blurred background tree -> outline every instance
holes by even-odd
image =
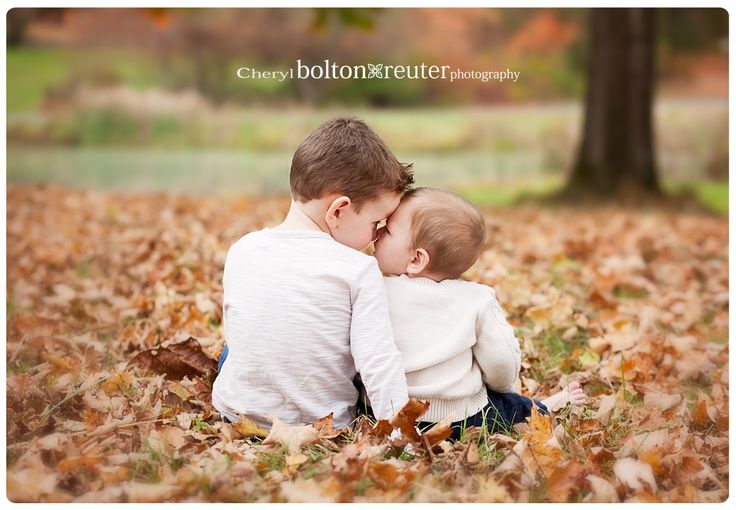
[[[658,194],[660,190],[656,171],[653,138],[653,108],[655,76],[655,29],[656,9],[591,9],[590,14],[590,50],[588,59],[587,90],[585,102],[583,136],[575,165],[565,190],[566,195],[585,193],[607,196],[619,193],[645,192]]]

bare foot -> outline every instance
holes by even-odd
[[[547,407],[550,412],[558,410],[564,407],[568,404],[576,405],[580,405],[584,403],[586,397],[584,392],[579,383],[574,381],[561,391],[550,396],[540,401]]]

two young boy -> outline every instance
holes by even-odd
[[[292,202],[285,220],[278,226],[245,235],[230,248],[225,262],[223,316],[226,347],[212,393],[213,406],[230,422],[244,416],[268,428],[274,415],[288,424],[311,423],[331,412],[336,426],[346,426],[354,419],[359,395],[352,381],[359,373],[377,418],[390,418],[411,396],[429,400],[428,421],[438,421],[452,414],[457,433],[461,423],[480,426],[479,419],[521,421],[530,414],[532,400],[510,392],[519,370],[520,351],[512,329],[506,322],[490,287],[456,280],[475,261],[486,236],[482,217],[467,201],[451,193],[426,189],[410,190],[413,180],[410,165],[401,165],[382,140],[360,120],[339,118],[321,125],[299,146],[292,160],[290,176]],[[552,407],[583,399],[580,388],[572,386],[538,405]],[[375,241],[376,259],[358,251]],[[380,272],[401,276],[384,279]],[[378,231],[378,224],[387,219],[386,226]]]

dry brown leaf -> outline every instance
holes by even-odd
[[[468,465],[473,466],[479,463],[480,459],[477,443],[475,441],[471,441],[468,445],[465,454],[465,461]]]
[[[711,426],[714,422],[708,412],[708,407],[706,401],[701,400],[696,403],[696,409],[692,413],[692,424],[695,430],[704,430]]]
[[[185,341],[165,347],[155,348],[141,352],[131,359],[128,364],[128,368],[136,367],[142,370],[147,370],[159,374],[165,374],[169,379],[180,380],[186,377],[192,378],[200,377],[211,382],[216,374],[217,362],[203,354],[199,343],[194,337],[190,337]]]
[[[682,394],[669,394],[651,391],[644,394],[644,405],[649,408],[655,407],[660,409],[661,411],[665,411],[674,407],[679,404],[682,399]]]
[[[415,427],[415,423],[419,417],[425,413],[429,407],[429,403],[418,399],[410,398],[400,411],[397,412],[389,421],[390,425],[395,429],[400,429],[402,433],[403,437],[416,444],[421,444],[421,439]]]
[[[576,494],[579,490],[585,477],[586,471],[582,465],[575,459],[569,459],[565,464],[555,468],[547,478],[545,482],[545,486],[547,494],[550,500],[554,502],[565,502],[569,501],[572,495]]]
[[[451,424],[453,423],[452,416],[449,416],[432,426],[429,430],[422,434],[422,436],[431,447],[449,438],[452,434]]]
[[[671,447],[672,439],[670,429],[660,429],[655,431],[646,431],[637,433],[630,436],[624,441],[621,450],[621,456],[627,456],[638,455],[642,452],[655,448],[666,450]]]
[[[333,413],[330,414],[320,419],[313,424],[314,428],[317,429],[320,438],[333,439],[344,433],[347,430],[344,428],[337,430],[333,428]]]
[[[595,416],[595,418],[599,421],[602,426],[607,424],[614,409],[616,405],[617,399],[616,395],[606,395],[601,399],[598,410]]]

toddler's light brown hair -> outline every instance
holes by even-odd
[[[485,223],[481,214],[468,200],[452,192],[431,188],[422,187],[408,191],[402,198],[402,205],[405,201],[411,205],[411,213],[412,249],[423,248],[429,253],[430,261],[426,270],[444,278],[456,279],[471,267],[479,255],[486,238]]]

